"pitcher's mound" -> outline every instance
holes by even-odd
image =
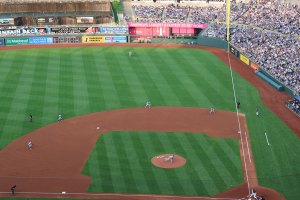
[[[156,167],[163,168],[177,168],[182,166],[186,163],[186,159],[178,155],[174,154],[164,154],[156,156],[151,159],[152,164],[156,166]]]

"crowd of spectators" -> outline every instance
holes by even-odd
[[[171,4],[167,6],[165,10],[165,16],[163,21],[166,22],[171,22],[182,23],[186,22],[187,17],[189,13],[190,7],[188,6],[181,6],[177,5]]]
[[[279,0],[272,0],[274,1],[266,0],[261,0],[257,2],[257,0],[252,0],[247,7],[244,13],[236,19],[240,24],[252,25],[260,27],[269,30],[273,30],[285,34],[296,35],[300,35],[300,9],[299,5],[295,5],[284,3]]]
[[[162,6],[155,6],[147,5],[149,6],[139,5],[133,5],[132,7],[135,13],[138,22],[162,22],[162,18],[163,12],[165,8]]]
[[[233,25],[231,28],[231,43],[251,60],[282,83],[290,88],[297,93],[300,93],[300,40],[293,37],[291,37],[274,32],[266,31],[265,30],[248,26]],[[216,23],[209,26],[209,27],[203,34],[204,36],[213,37],[218,37],[224,39],[226,36],[226,28],[224,24],[218,24]]]
[[[292,100],[288,100],[290,101],[286,102],[286,106],[293,111],[298,115],[300,116],[300,102],[298,100],[294,99]]]

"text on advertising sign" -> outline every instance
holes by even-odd
[[[167,27],[188,28],[199,28],[203,29],[207,27],[207,24],[202,24],[184,23],[150,23],[132,22],[127,22],[127,25],[130,27]]]

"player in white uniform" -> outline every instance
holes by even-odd
[[[62,120],[62,114],[58,114],[58,121],[61,122]]]
[[[27,144],[29,150],[32,150],[32,147],[33,145],[31,140],[29,140]]]
[[[210,109],[210,114],[214,114],[215,113],[215,109],[216,108],[212,107]]]
[[[172,163],[174,159],[174,154],[172,154],[168,156],[165,160],[166,161],[170,161]]]
[[[145,105],[145,108],[151,108],[151,102],[149,101],[147,101]]]

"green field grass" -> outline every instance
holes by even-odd
[[[209,107],[214,106],[218,109],[234,111],[235,107],[234,102],[229,68],[217,58],[208,52],[192,49],[133,48],[109,47],[87,47],[83,48],[36,49],[1,51],[0,58],[0,150],[15,139],[33,130],[54,122],[58,113],[63,113],[65,119],[93,112],[131,107],[143,107],[145,102],[149,98],[154,106],[172,106]],[[297,199],[299,195],[300,181],[300,141],[284,123],[262,104],[257,90],[240,77],[234,73],[237,97],[241,104],[241,112],[246,113],[248,129],[250,133],[257,173],[260,184],[272,187],[282,193],[289,199]],[[262,115],[261,119],[255,116],[256,107],[260,108]],[[267,130],[271,146],[267,146],[264,134]],[[29,123],[29,113],[33,113],[33,123]],[[133,57],[128,57],[128,51],[134,51]]]
[[[88,191],[95,192],[139,193],[166,194],[204,196],[214,195],[239,184],[243,183],[243,178],[240,159],[239,146],[237,139],[230,139],[210,138],[203,134],[183,133],[135,132],[115,132],[103,135],[95,147],[82,173],[92,176],[92,184]],[[156,167],[150,163],[152,157],[167,153],[173,153],[182,156],[187,160],[186,164],[182,167],[174,169],[164,169]]]

